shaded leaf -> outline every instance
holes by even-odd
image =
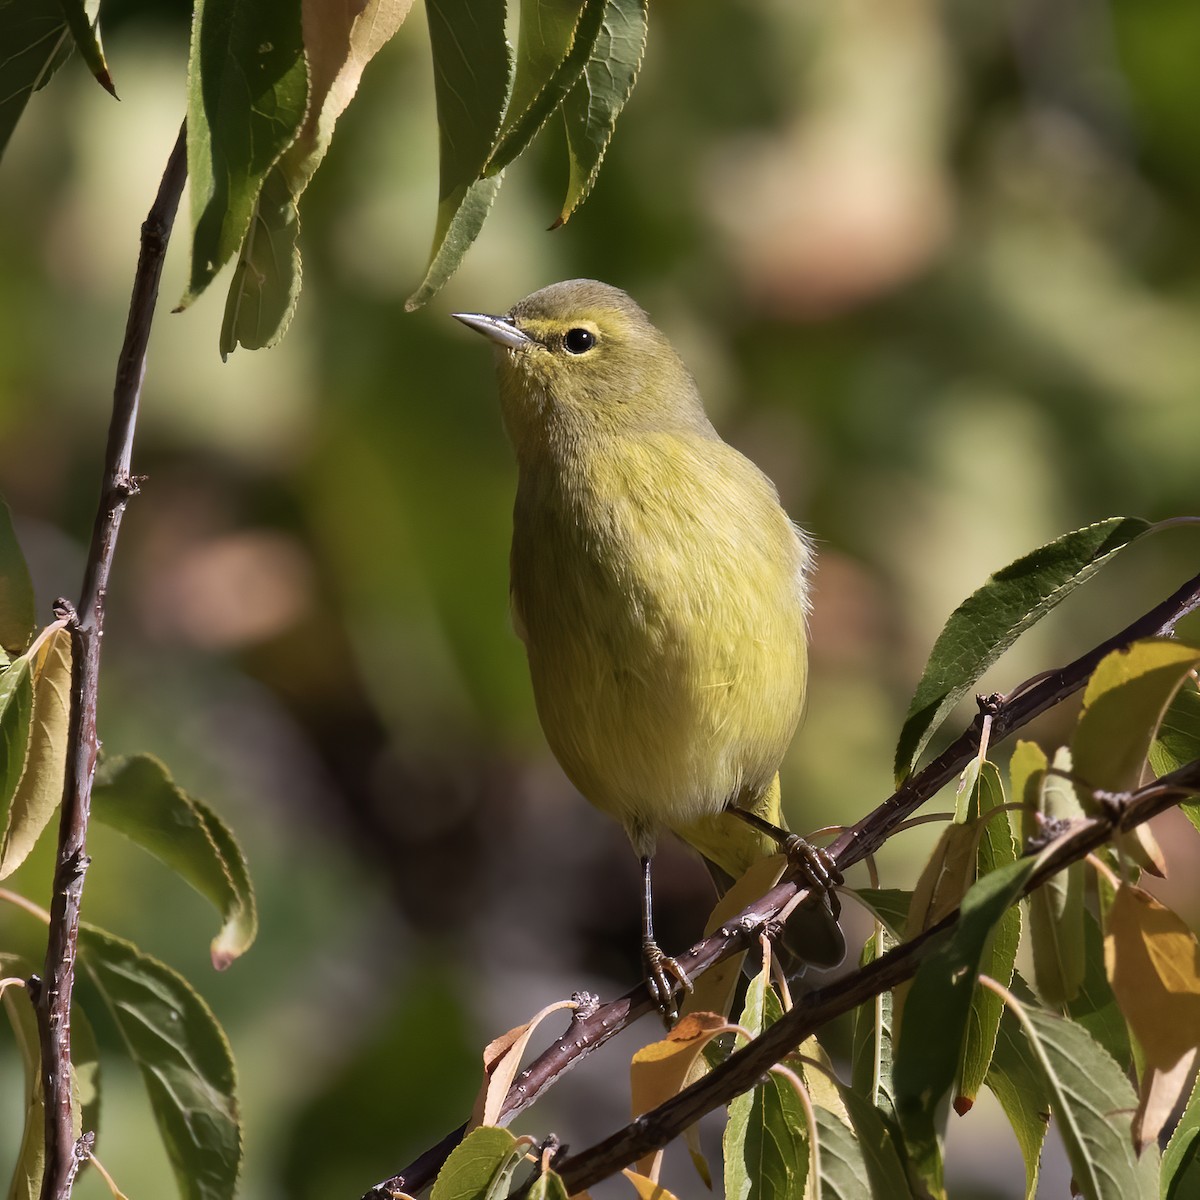
[[[863,1096],[891,1122],[896,1121],[893,1080],[893,992],[885,991],[856,1008],[851,1063],[852,1090]],[[859,960],[860,966],[866,966],[894,946],[898,941],[884,928],[879,934],[868,939]]]
[[[1067,1005],[1067,1015],[1086,1029],[1089,1033],[1114,1059],[1123,1070],[1128,1072],[1132,1066],[1133,1057],[1127,1025],[1108,980],[1105,968],[1103,938],[1097,921],[1089,912],[1085,912],[1083,924],[1083,948],[1085,973],[1077,994]]]
[[[953,612],[937,639],[911,703],[895,751],[895,774],[898,783],[909,774],[928,741],[956,704],[1020,634],[1042,618],[1125,547],[1151,527],[1140,519],[1115,517],[1064,535],[1020,558],[993,575]]]
[[[0,500],[0,647],[14,654],[20,653],[28,644],[36,622],[35,600],[28,568],[14,531],[8,506]],[[16,4],[0,5],[0,45],[5,45],[4,22],[8,8],[20,7]],[[0,66],[0,91],[2,91],[7,68],[6,64]],[[0,120],[10,100],[0,101]]]
[[[10,807],[24,769],[30,740],[33,697],[31,662],[27,655],[15,659],[0,675],[0,813],[6,826]]]
[[[1162,1200],[1186,1200],[1200,1192],[1200,1077],[1195,1082],[1188,1102],[1164,1151],[1161,1164]]]
[[[36,1200],[40,1193],[45,1161],[44,1152],[45,1107],[40,1075],[41,1054],[35,1014],[26,987],[7,986],[0,995],[0,1000],[19,1049],[24,1069],[24,1126],[7,1200]],[[34,972],[32,964],[16,955],[0,954],[0,975],[27,978]]]
[[[1134,1117],[1132,1129],[1135,1151],[1140,1154],[1148,1144],[1158,1144],[1159,1137],[1168,1120],[1183,1097],[1194,1075],[1197,1051],[1193,1046],[1170,1068],[1165,1069],[1151,1064],[1147,1065],[1141,1076],[1138,1107]]]
[[[31,95],[44,86],[71,54],[73,46],[60,0],[0,0],[0,102],[0,154],[4,149]],[[7,575],[7,563],[0,561],[3,574]],[[0,644],[8,644],[0,635]]]
[[[974,821],[966,823],[953,822],[947,825],[925,865],[914,889],[904,929],[907,936],[911,937],[933,926],[958,907],[975,878],[977,845],[980,829]]]
[[[29,654],[33,703],[24,771],[9,806],[0,847],[0,879],[9,875],[25,860],[61,802],[64,787],[72,678],[72,656],[71,633],[59,626],[32,647]]]
[[[77,1005],[72,1007],[71,1023],[71,1049],[74,1113],[78,1133],[87,1132],[98,1134],[101,1097],[101,1084],[99,1050],[94,1031],[84,1011]]]
[[[863,1096],[857,1087],[842,1088],[842,1096],[852,1123],[870,1186],[869,1194],[873,1199],[908,1200],[912,1192],[887,1116]]]
[[[1000,1022],[993,1056],[988,1069],[986,1084],[1000,1102],[1018,1143],[1024,1162],[1026,1179],[1025,1200],[1034,1200],[1037,1193],[1042,1150],[1051,1119],[1051,1095],[1041,1068],[1015,1016],[1006,1006]]]
[[[501,173],[480,179],[502,119],[509,91],[512,68],[511,50],[505,37],[505,0],[426,0],[434,73],[439,130],[439,202],[430,259],[424,280],[405,304],[409,312],[426,302],[452,275],[481,228],[501,183]]]
[[[583,73],[562,103],[569,160],[569,177],[566,195],[556,225],[564,223],[587,197],[593,187],[619,115],[632,92],[645,50],[647,30],[647,0],[608,0],[602,25]]]
[[[528,1196],[530,1200],[570,1200],[564,1183],[559,1175],[552,1170],[546,1170],[541,1173],[529,1188]]]
[[[210,948],[214,967],[222,970],[249,948],[257,933],[257,914],[253,890],[244,856],[228,828],[211,809],[176,785],[161,762],[148,754],[105,760],[97,771],[92,801],[92,815],[132,840],[166,864],[214,906],[224,921]]]
[[[485,1126],[471,1131],[447,1158],[432,1187],[429,1200],[493,1200],[506,1195],[514,1173],[523,1156],[523,1144],[508,1131],[500,1128]]]
[[[292,0],[200,0],[196,8],[188,72],[187,149],[192,225],[191,263],[188,288],[180,306],[190,305],[241,246],[247,234],[263,182],[283,152],[294,140],[306,113],[307,81],[299,6]]]
[[[334,5],[315,0],[302,3],[302,32],[310,79],[307,113],[294,142],[286,149],[264,179],[238,258],[226,303],[220,338],[221,355],[228,355],[239,344],[251,349],[272,346],[283,336],[291,320],[300,290],[302,268],[298,242],[299,225],[298,202],[329,147],[336,121],[355,94],[365,66],[396,32],[411,8],[412,0],[368,0],[364,4]]]
[[[100,0],[59,0],[72,37],[91,73],[106,91],[116,98],[116,91],[104,56],[98,23]]]
[[[242,1138],[237,1100],[235,1067],[226,1036],[205,1002],[177,972],[127,942],[90,925],[79,926],[79,959],[105,1000],[129,1052],[140,1071],[181,1196],[188,1200],[229,1200],[234,1191],[242,1160]]]
[[[819,1166],[822,1196],[828,1200],[858,1200],[871,1194],[868,1172],[862,1150],[852,1130],[827,1108],[819,1107],[814,1111],[820,1149]]]
[[[892,935],[898,940],[903,936],[908,913],[912,903],[912,890],[895,888],[846,888],[842,890],[856,897],[880,920]]]

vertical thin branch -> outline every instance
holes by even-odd
[[[117,364],[112,413],[105,456],[102,492],[95,520],[78,609],[60,600],[55,608],[72,623],[73,671],[69,739],[46,960],[36,999],[46,1117],[45,1164],[41,1200],[68,1200],[80,1162],[72,1127],[70,1016],[81,896],[87,866],[86,837],[93,780],[97,757],[96,712],[105,598],[117,537],[126,503],[137,491],[137,481],[131,473],[132,448],[147,348],[168,241],[186,177],[186,133],[182,128],[167,163],[155,200],[144,223],[125,336]]]

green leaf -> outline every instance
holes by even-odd
[[[570,170],[566,196],[556,225],[563,224],[586,198],[592,189],[620,113],[632,92],[644,54],[647,31],[647,0],[608,0],[602,26],[583,74],[564,100],[561,107],[565,122]]]
[[[1103,940],[1100,927],[1091,913],[1085,911],[1083,922],[1083,946],[1084,974],[1077,993],[1067,1004],[1067,1015],[1083,1027],[1114,1059],[1123,1071],[1128,1072],[1134,1063],[1128,1027],[1109,982],[1105,966]]]
[[[0,0],[0,94],[0,154],[4,150],[32,93],[43,87],[70,55],[73,46],[60,0]],[[7,575],[7,564],[0,558],[0,569]],[[8,644],[0,634],[0,644]]]
[[[1157,1150],[1150,1148],[1143,1153],[1140,1165],[1132,1147],[1131,1118],[1138,1102],[1128,1079],[1108,1055],[1079,1024],[1040,1009],[1023,1006],[1016,1014],[1045,1084],[1073,1172],[1075,1183],[1086,1200],[1150,1200],[1158,1196]]]
[[[192,303],[240,247],[247,234],[262,185],[268,173],[296,136],[306,111],[307,79],[301,30],[300,5],[291,0],[200,0],[196,8],[188,72],[187,146],[192,222],[192,245],[189,284],[180,306]]]
[[[13,529],[10,511],[4,502],[0,500],[0,646],[12,653],[20,653],[28,644],[36,622],[35,600],[28,568]],[[5,9],[0,6],[0,43],[3,36],[3,20]],[[0,102],[0,114],[4,106]]]
[[[30,741],[33,694],[31,663],[27,656],[21,656],[13,661],[0,675],[0,818],[7,826],[11,803],[16,792],[24,769]]]
[[[429,1200],[492,1200],[507,1195],[509,1183],[523,1156],[523,1145],[508,1131],[500,1128],[485,1126],[472,1130],[447,1158],[432,1187]]]
[[[956,1078],[979,968],[992,935],[1007,909],[1016,901],[1040,859],[1028,857],[994,871],[975,882],[962,901],[960,919],[946,939],[921,963],[908,994],[897,1046],[894,1073],[896,1109],[917,1174],[936,1196],[943,1193],[940,1135],[941,1109]]]
[[[481,228],[501,183],[501,173],[480,179],[501,122],[509,92],[512,69],[511,49],[505,37],[505,0],[426,0],[433,60],[439,131],[439,200],[432,249],[425,278],[406,303],[409,312],[425,303],[451,277]]]
[[[211,809],[181,789],[171,778],[165,766],[150,755],[105,760],[97,772],[92,801],[92,816],[127,836],[170,867],[216,908],[224,920],[221,929],[210,945],[213,965],[222,970],[249,948],[257,933],[257,916],[254,895],[245,860],[231,833]]]
[[[32,688],[32,711],[24,771],[9,805],[0,840],[0,879],[9,875],[25,860],[61,802],[65,776],[72,679],[71,634],[67,628],[52,628],[48,636],[40,637],[24,660],[29,662]]]
[[[891,888],[848,888],[844,889],[854,896],[883,923],[886,928],[898,939],[903,935],[908,913],[912,903],[912,893],[909,889]]]
[[[117,95],[105,58],[101,42],[98,21],[100,0],[59,0],[73,39],[91,73],[101,85],[113,96]]]
[[[1160,776],[1200,758],[1200,690],[1193,684],[1185,683],[1176,694],[1162,719],[1150,749],[1149,758],[1156,775]]]
[[[896,747],[895,772],[898,784],[909,774],[928,742],[955,705],[1019,635],[1042,618],[1125,547],[1151,527],[1140,519],[1115,517],[1065,535],[1020,558],[994,575],[952,613],[936,642],[914,696]]]
[[[896,1121],[893,1079],[893,992],[889,990],[860,1005],[855,1011],[855,1018],[851,1060],[851,1077],[853,1089],[881,1111],[890,1123]],[[884,928],[878,941],[873,935],[865,944],[859,962],[861,966],[865,966],[893,947],[899,941]]]
[[[98,1044],[91,1024],[84,1011],[77,1004],[72,1007],[71,1024],[71,1048],[74,1116],[78,1132],[90,1131],[94,1134],[98,1132],[101,1097],[101,1082]]]
[[[514,82],[505,117],[484,170],[491,176],[504,168],[523,152],[581,76],[592,53],[607,8],[604,0],[522,0]]]
[[[1200,1076],[1194,1085],[1188,1102],[1164,1151],[1161,1166],[1161,1200],[1186,1200],[1200,1193]]]
[[[36,1200],[40,1193],[45,1161],[44,1150],[45,1108],[40,1075],[41,1055],[35,1014],[26,988],[10,985],[4,989],[0,999],[19,1049],[24,1069],[24,1127],[7,1200]],[[0,976],[27,978],[34,972],[32,964],[16,955],[0,954]]]
[[[206,1003],[179,974],[129,943],[90,925],[79,926],[80,961],[106,1001],[129,1052],[140,1071],[183,1200],[231,1200],[242,1161],[242,1140],[236,1091],[235,1066],[226,1037]]]
[[[841,1089],[842,1098],[854,1128],[870,1187],[869,1192],[859,1193],[880,1200],[907,1200],[911,1195],[911,1188],[887,1118],[883,1112],[869,1102],[856,1086]]]
[[[1010,793],[1014,802],[1022,806],[1019,812],[1010,813],[1010,824],[1021,848],[1041,833],[1039,818],[1042,782],[1049,765],[1049,759],[1038,744],[1020,739],[1014,748],[1010,760]]]
[[[311,3],[303,6],[303,37],[310,78],[307,113],[295,139],[266,176],[242,245],[227,299],[219,344],[223,357],[240,345],[253,350],[274,345],[285,333],[295,309],[301,285],[301,260],[298,244],[300,199],[331,143],[335,123],[354,96],[366,64],[389,41],[408,14],[413,0],[368,0],[363,4],[341,5]]]
[[[962,1113],[975,1098],[985,1079],[991,1059],[1004,1006],[1002,1000],[991,990],[977,985],[972,1000],[955,1104],[956,1110]],[[1006,801],[998,769],[990,762],[984,762],[977,782],[973,807],[984,824],[978,850],[978,873],[981,878],[1016,861],[1017,853],[1005,814],[998,811]],[[1002,914],[980,963],[980,972],[1006,987],[1011,983],[1021,932],[1020,907],[1014,905]]]
[[[560,1176],[552,1170],[546,1170],[540,1174],[530,1187],[528,1194],[529,1200],[569,1200],[567,1190]]]
[[[871,1194],[868,1172],[862,1150],[853,1132],[834,1113],[823,1107],[815,1108],[815,1119],[820,1150],[819,1169],[823,1200],[859,1200]]]
[[[1038,1186],[1042,1149],[1050,1121],[1050,1093],[1036,1059],[1015,1017],[1006,1007],[1000,1022],[995,1048],[986,1079],[986,1084],[999,1101],[1012,1128],[1022,1154],[1026,1176],[1025,1200],[1034,1200]]]

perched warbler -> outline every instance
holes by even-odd
[[[695,383],[669,342],[628,294],[598,281],[576,280],[551,285],[519,301],[503,316],[458,312],[457,319],[496,342],[501,413],[519,465],[510,563],[513,622],[525,645],[539,717],[550,746],[567,775],[587,800],[622,823],[643,866],[643,953],[652,997],[667,1016],[674,1011],[675,983],[690,984],[681,967],[659,949],[653,934],[651,863],[660,833],[669,829],[694,846],[722,873],[733,878],[786,842],[819,885],[830,886],[828,863],[783,827],[777,771],[802,715],[807,677],[806,621],[812,546],[782,510],[775,487],[752,462],[721,440],[706,416]],[[840,961],[845,948],[827,896],[801,912],[800,949],[806,960],[825,965]]]

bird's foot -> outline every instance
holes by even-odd
[[[798,835],[792,834],[782,843],[781,848],[792,868],[801,874],[811,887],[826,897],[835,920],[840,914],[840,901],[835,891],[843,882],[843,877],[831,855],[823,848],[814,845]]]
[[[645,938],[642,945],[643,960],[646,973],[646,984],[652,1000],[669,1028],[678,1017],[678,1008],[675,997],[676,988],[680,985],[689,992],[693,990],[693,985],[687,974],[675,959],[665,954],[653,939]]]

